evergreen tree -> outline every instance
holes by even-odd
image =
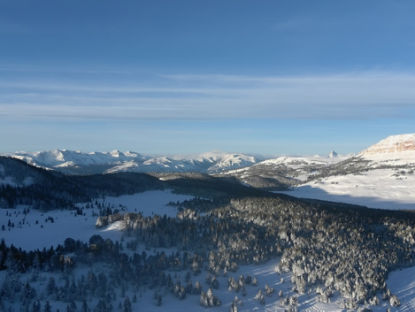
[[[126,297],[123,304],[123,312],[132,312],[132,306],[130,300],[128,296],[126,296]]]
[[[42,311],[47,312],[51,312],[51,307],[49,301],[46,301],[44,308],[44,310]]]

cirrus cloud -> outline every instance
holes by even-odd
[[[159,75],[148,84],[145,79],[125,82],[114,81],[110,83],[102,81],[93,81],[78,83],[76,79],[48,81],[40,79],[36,81],[27,81],[20,79],[9,81],[0,81],[0,115],[18,118],[22,117],[39,119],[43,118],[116,119],[173,119],[262,118],[289,119],[296,118],[319,119],[352,119],[415,116],[415,75],[410,73],[380,72],[373,71],[322,75],[279,76],[213,75]]]

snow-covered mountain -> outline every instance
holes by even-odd
[[[121,152],[117,150],[110,152],[98,152],[84,153],[79,151],[61,150],[54,150],[52,151],[46,151],[30,153],[26,152],[17,152],[9,156],[25,161],[30,164],[41,167],[53,169],[64,173],[73,174],[111,173],[127,171],[132,172],[190,172],[217,173],[226,170],[234,169],[249,166],[263,159],[256,156],[241,154],[235,154],[219,152],[213,152],[190,156],[157,156],[157,157],[131,152]]]
[[[31,153],[25,152],[17,152],[11,155],[12,157],[20,159],[32,164],[45,167],[55,168],[77,166],[99,165],[103,165],[133,160],[140,161],[144,159],[142,155],[132,152],[127,152],[123,153],[117,150],[110,152],[99,152],[83,153],[79,151],[73,151],[63,149],[65,150],[58,150],[35,152]]]
[[[381,208],[415,208],[415,133],[387,137],[356,155],[339,155],[334,151],[326,156],[284,156],[267,159],[251,155],[216,152],[186,156],[152,156],[131,152],[123,152],[119,151],[84,153],[78,151],[60,150],[31,153],[21,152],[10,155],[33,165],[71,174],[131,172],[177,173],[193,172],[206,173],[237,178],[243,184],[270,190],[293,190],[288,193],[295,196],[347,202]],[[12,181],[10,177],[5,177],[0,166],[0,177],[4,183]],[[30,183],[21,179],[18,183]]]
[[[357,156],[370,162],[371,167],[387,166],[392,167],[415,167],[415,134],[405,134],[403,135],[396,135],[390,136],[365,150]]]
[[[415,153],[415,134],[404,134],[400,135],[394,135],[390,136],[371,146],[360,154],[364,156],[375,155],[382,155],[387,158],[397,153],[404,153],[406,152],[411,153]]]
[[[382,212],[340,204],[295,200],[288,196],[274,195],[235,183],[234,179],[223,179],[204,174],[185,173],[152,175],[125,173],[115,175],[69,176],[61,174],[56,170],[95,168],[109,172],[148,170],[205,170],[239,178],[244,183],[292,185],[293,190],[286,193],[296,196],[355,203],[382,208],[415,208],[415,157],[411,134],[388,138],[354,156],[340,156],[333,152],[326,156],[297,157],[287,156],[258,161],[256,157],[240,154],[210,153],[192,156],[151,157],[130,152],[88,153],[61,151],[34,153],[19,153],[14,157],[0,157],[0,210],[0,226],[5,242],[27,251],[36,249],[37,258],[1,244],[5,258],[0,279],[5,299],[1,302],[22,311],[28,296],[52,303],[54,309],[64,310],[70,293],[77,287],[89,291],[88,304],[100,307],[101,293],[90,291],[94,287],[82,282],[66,293],[68,278],[84,281],[97,276],[108,285],[114,285],[110,293],[119,293],[119,273],[134,272],[141,260],[140,274],[146,274],[146,282],[141,285],[140,297],[132,300],[132,306],[150,311],[205,310],[194,295],[180,297],[167,286],[163,292],[163,308],[154,305],[154,288],[146,289],[156,272],[175,272],[176,290],[186,283],[190,285],[187,272],[198,268],[200,275],[191,275],[191,285],[201,284],[202,289],[213,287],[210,277],[199,281],[198,276],[215,276],[205,269],[212,263],[221,272],[220,259],[230,258],[229,250],[236,255],[234,259],[249,259],[238,267],[236,261],[233,269],[215,277],[215,294],[223,303],[218,309],[240,306],[242,311],[284,310],[292,300],[294,309],[321,311],[363,310],[384,311],[413,310],[415,286],[410,277],[414,267],[392,273],[392,269],[413,265],[414,233],[413,213]],[[205,254],[177,265],[177,255],[184,251],[190,253],[207,248]],[[126,298],[134,298],[137,278],[126,279]],[[31,166],[15,157],[53,170],[47,170]],[[235,235],[235,225],[250,235]],[[130,242],[124,248],[112,248],[126,239]],[[305,274],[319,278],[303,283]],[[223,226],[232,213],[232,227]],[[124,271],[114,259],[123,259]],[[20,285],[15,292],[10,292],[10,285]],[[309,259],[305,266],[295,259]],[[325,272],[340,272],[334,278]],[[217,192],[212,199],[203,195]],[[235,299],[235,293],[243,294],[242,299]],[[279,249],[283,256],[277,257],[274,251]],[[64,245],[47,251],[50,246]],[[144,252],[150,256],[135,257]],[[159,219],[158,214],[171,217]],[[221,255],[215,259],[206,255]],[[62,268],[69,268],[62,276]],[[38,278],[31,278],[35,270]],[[264,238],[264,229],[269,235]],[[238,168],[223,172],[227,168]]]
[[[287,194],[295,196],[329,200],[365,205],[376,208],[393,209],[415,209],[415,134],[406,134],[390,136],[371,146],[355,156],[329,166],[321,173],[310,177],[306,183],[299,185]]]
[[[331,165],[338,163],[350,157],[350,155],[339,155],[333,151],[327,156],[322,156],[318,155],[312,156],[283,156],[276,158],[267,159],[257,163],[249,167],[224,172],[223,175],[237,177],[242,183],[257,187],[271,189],[283,189],[306,182],[314,175],[321,174]]]

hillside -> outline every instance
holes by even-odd
[[[37,305],[37,299],[44,306],[48,304],[55,308],[77,311],[74,306],[97,311],[110,311],[120,306],[149,311],[175,311],[181,306],[197,312],[209,307],[216,311],[227,311],[234,307],[241,311],[292,310],[311,310],[336,311],[370,308],[378,312],[390,308],[395,311],[400,299],[391,290],[400,293],[401,289],[393,281],[390,289],[386,283],[389,272],[414,263],[413,248],[415,243],[413,231],[415,221],[413,213],[373,210],[362,207],[326,202],[300,200],[287,196],[264,193],[250,194],[250,189],[233,182],[234,191],[229,188],[228,196],[212,199],[174,194],[170,191],[146,191],[135,195],[107,196],[76,204],[75,209],[42,211],[29,206],[1,210],[1,226],[5,240],[0,245],[0,290],[2,294],[0,305],[20,310]],[[165,181],[182,181],[178,183],[182,189],[198,181],[197,189],[212,190],[225,187],[227,182],[217,185],[218,179],[177,175]],[[230,195],[236,190],[247,191],[236,196]]]
[[[415,134],[391,136],[371,146],[357,155],[343,161],[328,166],[318,173],[309,177],[306,183],[298,185],[286,194],[294,196],[339,201],[355,204],[366,205],[370,207],[388,209],[415,209]]]
[[[264,194],[264,192],[241,185],[234,178],[216,177],[200,173],[178,173],[150,174],[135,172],[120,172],[104,174],[80,175],[66,175],[54,170],[48,170],[30,165],[23,161],[12,158],[0,156],[0,202],[0,208],[14,207],[22,204],[35,206],[45,210],[58,208],[72,208],[74,203],[87,201],[97,197],[108,196],[116,196],[124,194],[130,194],[152,190],[172,189],[178,193],[194,194],[210,198],[215,198],[231,196],[240,196]]]
[[[254,187],[271,190],[282,190],[304,183],[314,176],[319,174],[323,174],[328,168],[349,158],[348,156],[342,156],[338,155],[334,152],[327,157],[321,156],[283,156],[276,158],[268,159],[257,163],[249,167],[227,171],[220,174],[222,176],[233,176],[243,183]]]

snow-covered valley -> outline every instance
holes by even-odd
[[[152,172],[157,175],[179,172],[189,172],[210,173],[218,176],[235,178],[244,185],[285,193],[292,196],[342,202],[384,209],[413,209],[415,204],[415,147],[415,134],[391,136],[373,145],[356,155],[342,155],[332,152],[327,156],[284,156],[266,159],[256,156],[216,152],[190,156],[148,156],[133,152],[119,152],[121,151],[84,153],[77,151],[61,150],[31,153],[19,152],[10,155],[15,158],[21,159],[29,163],[59,171],[76,173],[103,172],[107,173],[126,172]],[[27,185],[36,181],[36,176],[13,178],[0,170],[0,184]]]
[[[120,220],[98,229],[95,225],[99,212],[98,207],[116,209],[123,213],[140,213],[144,216],[164,215],[175,217],[178,209],[168,203],[192,199],[193,196],[176,194],[167,189],[166,191],[148,191],[131,195],[124,195],[116,197],[110,196],[100,199],[96,199],[93,207],[90,203],[77,205],[84,213],[79,215],[76,210],[60,210],[42,211],[26,206],[22,206],[12,209],[1,209],[0,223],[1,233],[1,239],[7,243],[27,251],[44,250],[62,245],[67,238],[86,242],[94,235],[99,235],[104,239],[110,239],[115,242],[128,242],[129,238],[122,233],[125,228]],[[249,265],[243,265],[235,272],[231,272],[217,277],[218,289],[214,289],[214,295],[221,300],[222,304],[217,307],[211,307],[212,311],[228,311],[232,305],[236,303],[239,311],[284,311],[287,305],[283,301],[295,300],[300,310],[311,311],[328,310],[337,312],[339,302],[325,304],[319,301],[316,295],[306,295],[298,296],[292,289],[293,285],[290,281],[291,273],[276,273],[278,258],[263,264]],[[204,311],[207,309],[199,304],[199,295],[192,295],[182,301],[166,291],[160,293],[163,299],[163,306],[155,305],[154,291],[143,289],[136,291],[128,288],[118,301],[121,306],[127,296],[131,302],[132,311],[147,311],[151,312],[168,311],[179,311],[186,309],[193,311]],[[67,273],[34,273],[30,275],[22,274],[19,278],[21,283],[29,282],[39,295],[47,297],[51,277],[56,283],[56,287],[66,287]],[[241,275],[255,277],[256,282],[241,290],[228,290],[228,278],[240,279]],[[71,274],[76,278],[93,273],[98,276],[106,269],[105,265],[97,265],[92,268],[83,265],[76,268]],[[145,252],[150,255],[158,252],[175,253],[176,249],[154,248],[148,248],[142,246],[133,252],[124,250],[129,254]],[[207,290],[210,286],[205,279],[207,272],[195,275],[190,270],[192,283],[200,282],[202,289]],[[52,309],[60,309],[65,310],[69,305],[61,300],[49,299],[48,303]],[[16,280],[16,275],[12,277],[4,271],[0,271],[0,285],[11,283],[11,279]],[[189,281],[185,271],[171,271],[176,280]],[[265,295],[267,288],[270,293],[264,296],[264,304],[260,304],[257,298],[258,291],[262,290]],[[98,304],[98,299],[92,299],[86,304],[92,307]],[[83,306],[83,302],[75,300],[70,304],[79,307]],[[18,303],[9,305],[18,310],[23,307]]]
[[[96,234],[101,235],[104,239],[109,238],[113,240],[120,241],[122,234],[122,225],[117,226],[111,225],[100,230],[95,226],[99,212],[97,205],[119,210],[122,213],[132,212],[137,213],[141,213],[143,216],[164,215],[175,217],[177,212],[177,208],[173,206],[168,205],[169,202],[181,201],[192,198],[192,196],[176,194],[166,189],[166,191],[150,191],[129,195],[124,195],[117,197],[109,196],[102,199],[97,199],[94,208],[88,208],[88,204],[78,204],[78,207],[82,208],[83,214],[78,214],[76,210],[58,209],[47,211],[37,210],[26,206],[22,206],[12,209],[0,209],[0,237],[8,244],[12,244],[17,247],[26,250],[47,249],[53,246],[62,245],[67,237],[82,241],[87,242],[91,236]]]
[[[35,155],[43,164],[29,165],[17,159],[0,157],[0,232],[2,241],[0,248],[0,310],[45,309],[74,311],[205,311],[207,307],[213,311],[337,311],[369,309],[373,311],[411,311],[415,306],[414,268],[415,224],[412,213],[403,211],[415,209],[415,160],[411,134],[387,139],[356,155],[342,156],[331,153],[330,157],[281,157],[259,161],[245,156],[214,154],[182,160],[165,157],[143,159],[136,153],[71,154],[67,152]],[[76,161],[107,173],[94,175],[64,175],[62,168],[73,167]],[[140,165],[129,158],[140,158],[146,168],[168,168],[150,175],[135,172]],[[301,198],[323,199],[328,202],[300,200],[270,192],[275,186],[286,190],[278,192]],[[385,210],[376,210],[341,204],[337,202],[361,205]],[[194,173],[183,172],[190,168],[196,168]],[[122,159],[109,164],[108,159]],[[43,169],[46,161],[50,167]]]

